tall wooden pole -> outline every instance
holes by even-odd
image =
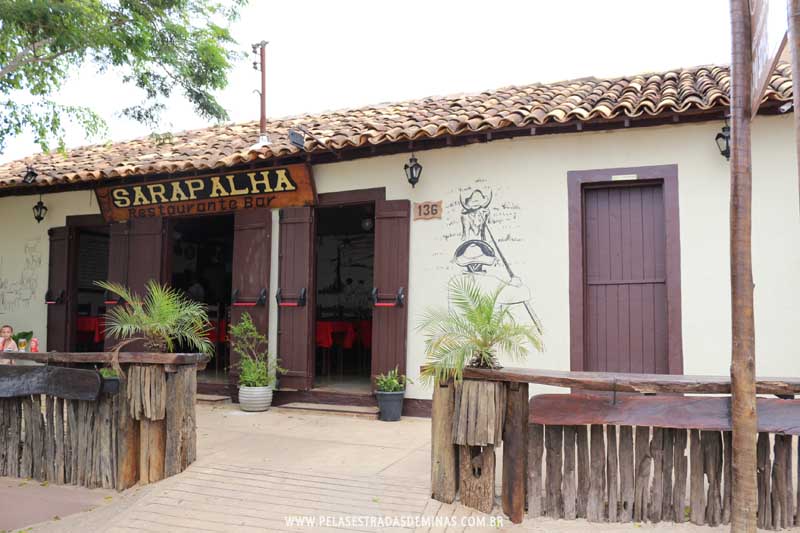
[[[756,416],[755,351],[753,304],[753,287],[751,253],[751,133],[750,129],[752,64],[751,35],[751,18],[748,0],[731,0],[732,52],[731,95],[732,146],[730,164],[731,174],[730,235],[732,315],[732,402],[733,456],[732,499],[735,504],[732,509],[731,531],[737,533],[755,533],[757,504],[756,463],[757,420]]]
[[[793,80],[793,104],[795,128],[795,143],[797,152],[798,174],[798,184],[800,189],[800,0],[788,0],[788,20],[789,34],[788,45],[791,51],[792,76]]]

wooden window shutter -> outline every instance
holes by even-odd
[[[160,283],[167,281],[164,271],[165,224],[161,216],[151,218],[135,218],[130,221],[130,227],[128,237],[128,256],[127,281],[128,287],[135,292],[142,293],[148,280],[154,280]]]
[[[128,282],[129,254],[129,240],[130,222],[112,223],[109,227],[109,256],[108,281],[127,286]],[[106,293],[105,302],[106,309],[109,310],[116,304],[116,297]],[[105,349],[111,350],[118,341],[110,336],[105,336]]]
[[[309,207],[283,208],[280,213],[279,272],[278,298],[279,302],[278,335],[278,352],[283,366],[289,372],[281,376],[281,387],[305,390],[311,388],[313,377],[315,295],[314,278],[314,209]]]
[[[57,227],[49,229],[49,248],[48,285],[45,297],[47,308],[47,351],[59,351],[66,352],[70,351],[71,333],[70,307],[69,303],[71,289],[69,281],[72,271],[70,257],[70,242],[74,232],[66,227]]]
[[[258,330],[266,336],[268,328],[269,292],[272,213],[270,209],[239,210],[235,215],[233,251],[232,280],[233,301],[230,311],[231,324],[236,324],[244,312],[249,313]],[[232,383],[238,382],[238,356],[231,350],[230,357],[230,371]]]
[[[397,367],[402,374],[406,372],[406,354],[409,260],[410,202],[406,200],[376,201],[375,233],[374,286],[377,297],[373,314],[372,375],[382,374]]]

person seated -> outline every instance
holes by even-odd
[[[0,329],[0,352],[16,352],[18,349],[16,342],[12,339],[13,329],[10,325],[3,325]],[[13,360],[7,359],[0,357],[0,364],[13,364]]]

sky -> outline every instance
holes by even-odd
[[[234,122],[258,120],[260,75],[252,67],[251,43],[267,39],[267,116],[280,117],[439,95],[470,93],[510,85],[564,80],[589,76],[606,77],[730,61],[729,0],[530,0],[526,1],[408,0],[401,2],[346,0],[313,0],[295,1],[251,0],[231,30],[247,57],[236,64],[229,78],[229,86],[217,95]],[[150,135],[151,129],[119,116],[118,110],[141,99],[136,89],[125,86],[113,73],[99,74],[88,64],[64,85],[55,99],[64,104],[90,106],[109,123],[108,140],[117,141]],[[191,106],[177,94],[170,101],[156,133],[175,132],[212,125],[194,114]],[[13,139],[0,156],[0,162],[17,159],[40,151],[31,136]],[[70,128],[66,138],[67,148],[98,143],[106,139],[86,140],[79,128]]]

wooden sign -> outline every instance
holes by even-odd
[[[413,220],[418,220],[441,219],[443,210],[442,206],[443,202],[441,201],[433,201],[414,203],[413,216]]]
[[[787,41],[788,22],[786,6],[786,0],[750,0],[752,43],[751,41],[752,52],[751,111],[752,117],[756,116],[768,84],[782,51]]]
[[[293,206],[310,206],[316,204],[316,192],[309,167],[303,163],[281,167],[243,171],[196,177],[187,177],[134,184],[128,184],[96,188],[96,193],[101,211],[107,222],[122,222],[132,218],[166,216],[194,216],[237,211],[243,209],[288,207]]]

